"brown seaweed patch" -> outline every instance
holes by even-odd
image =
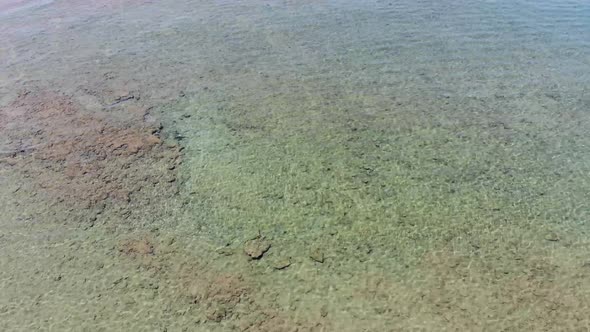
[[[103,202],[124,205],[133,202],[133,195],[148,197],[147,191],[157,191],[159,195],[172,195],[176,192],[174,168],[181,162],[179,147],[163,144],[159,136],[162,128],[158,123],[144,122],[142,114],[132,114],[123,119],[99,112],[89,113],[69,96],[52,91],[24,91],[8,106],[0,109],[0,130],[5,134],[3,143],[6,157],[1,160],[14,167],[32,181],[46,196],[74,207],[90,208]]]
[[[388,317],[397,317],[392,326],[400,329],[417,324],[427,330],[482,330],[489,326],[497,330],[506,330],[518,325],[519,329],[532,331],[581,330],[588,324],[588,318],[583,314],[590,309],[590,297],[587,291],[589,285],[587,275],[582,268],[567,265],[557,266],[555,258],[544,256],[519,258],[514,265],[498,266],[480,258],[459,255],[448,249],[427,253],[417,268],[412,274],[416,277],[412,280],[395,280],[389,276],[377,274],[363,276],[364,284],[358,288],[355,295],[361,301],[369,301],[376,311]]]
[[[217,274],[210,271],[203,267],[186,266],[180,274],[182,286],[184,290],[184,295],[188,298],[190,303],[198,305],[206,314],[207,319],[211,321],[218,322],[230,317],[233,313],[237,305],[243,300],[249,297],[251,289],[250,285],[245,282],[241,275],[236,275],[227,273]]]
[[[218,323],[225,321],[235,328],[240,331],[259,331],[263,332],[288,331],[324,331],[329,324],[328,322],[311,319],[301,319],[294,316],[293,312],[277,310],[273,308],[273,304],[267,302],[260,298],[261,292],[259,284],[251,276],[226,272],[221,273],[217,269],[198,264],[187,264],[182,267],[180,272],[174,275],[178,277],[184,297],[202,313],[207,323]]]
[[[130,256],[134,257],[141,256],[149,256],[155,254],[155,247],[152,241],[147,237],[142,237],[138,238],[131,238],[124,240],[120,242],[118,248],[120,253]]]

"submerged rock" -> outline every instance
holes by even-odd
[[[208,320],[219,323],[220,322],[224,319],[225,319],[227,315],[227,311],[225,307],[221,306],[215,306],[217,307],[210,308],[207,313],[206,316]]]
[[[244,250],[245,254],[254,260],[259,259],[271,248],[271,244],[262,237],[257,237],[257,238],[250,240],[245,243]]]
[[[323,251],[319,248],[315,248],[311,250],[309,256],[312,260],[319,263],[323,263],[325,259]]]
[[[277,260],[271,264],[272,267],[277,270],[281,270],[285,269],[291,265],[292,263],[290,258],[288,257],[286,258],[282,258]]]
[[[560,239],[559,235],[557,233],[553,232],[550,232],[545,235],[545,240],[553,242],[559,241]]]

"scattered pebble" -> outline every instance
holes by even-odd
[[[309,255],[310,258],[314,261],[319,263],[323,263],[325,259],[323,251],[319,248],[316,248],[312,249]]]
[[[244,248],[244,253],[252,259],[259,259],[271,248],[271,244],[262,237],[257,237],[257,238],[250,240],[246,242]]]
[[[559,236],[554,232],[550,232],[545,236],[545,240],[555,242],[560,240]]]
[[[163,244],[166,245],[170,246],[170,245],[174,244],[176,240],[175,237],[170,235],[171,236],[166,236],[163,241]]]
[[[291,265],[291,259],[289,258],[282,258],[272,263],[272,267],[277,270],[281,270],[285,269]]]
[[[216,252],[221,255],[226,256],[230,256],[234,254],[234,250],[230,247],[222,247],[217,249],[216,248]]]
[[[328,310],[326,305],[325,305],[321,307],[320,312],[321,317],[326,317],[328,314]]]
[[[207,319],[208,319],[215,322],[221,322],[227,315],[227,311],[223,306],[219,306],[213,308],[208,311],[207,315]]]

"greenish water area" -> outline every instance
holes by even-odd
[[[7,318],[6,330],[75,330],[265,331],[587,331],[590,306],[590,3],[582,0],[452,1],[415,0],[183,1],[125,1],[78,9],[77,15],[63,13],[64,0],[5,16],[3,25],[19,26],[1,37],[12,45],[5,48],[0,92],[5,106],[21,84],[58,87],[90,111],[102,102],[109,117],[117,118],[126,101],[149,107],[142,119],[156,117],[162,122],[164,143],[182,147],[182,163],[175,168],[177,193],[141,191],[130,199],[132,222],[120,228],[118,210],[101,212],[94,227],[55,231],[50,225],[28,236],[15,221],[23,209],[9,205],[24,198],[11,191],[13,172],[2,172],[5,219],[6,231],[2,264],[14,270],[0,274],[0,293],[13,300],[0,301],[0,317]],[[42,249],[25,245],[30,238],[45,238],[57,261],[71,254],[80,265],[56,264],[49,270],[65,265],[73,277],[67,286],[52,286],[53,277],[36,277],[50,261],[18,259]],[[142,259],[143,249],[116,249],[118,240],[146,233],[155,244]],[[13,290],[32,286],[48,290],[42,310],[19,298]],[[101,81],[118,82],[129,91],[113,103],[101,99],[113,86]],[[55,18],[57,31],[37,26],[36,18]],[[36,195],[30,206],[44,205]],[[73,240],[77,246],[54,244]],[[125,258],[120,252],[140,253]]]
[[[208,64],[203,80],[207,82],[207,90],[196,92],[170,111],[179,110],[178,130],[186,147],[186,190],[192,194],[189,212],[200,219],[199,226],[222,241],[240,241],[260,231],[290,250],[303,250],[317,242],[328,247],[340,264],[359,253],[358,245],[371,247],[372,265],[394,270],[418,259],[424,252],[445,246],[467,251],[475,245],[487,255],[499,254],[497,244],[542,237],[545,231],[564,231],[584,239],[587,231],[590,158],[588,147],[589,94],[589,8],[584,3],[520,2],[380,2],[335,1],[294,5],[231,3],[217,9],[216,23],[182,37],[188,43],[196,37],[202,43],[198,57]]]

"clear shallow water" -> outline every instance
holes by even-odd
[[[35,11],[37,16],[15,18],[30,24],[6,33],[16,55],[3,60],[7,68],[1,91],[12,93],[12,83],[42,82],[89,101],[94,83],[120,85],[137,92],[163,121],[170,139],[184,145],[184,161],[179,170],[180,195],[174,198],[158,197],[164,217],[152,221],[147,211],[141,225],[158,231],[161,238],[175,237],[179,253],[162,257],[175,265],[199,260],[205,273],[234,274],[255,284],[246,302],[228,304],[221,324],[202,312],[204,304],[181,301],[187,294],[185,275],[174,269],[140,267],[133,273],[107,259],[113,278],[123,271],[142,280],[126,289],[136,301],[125,310],[150,313],[145,320],[119,314],[118,321],[136,328],[153,324],[221,331],[235,329],[250,312],[269,320],[268,308],[276,309],[288,328],[304,321],[324,330],[580,330],[587,326],[586,312],[590,309],[588,259],[590,143],[590,3],[583,1],[211,1],[166,1],[125,7],[114,4],[79,9],[83,14],[66,16],[48,28],[35,25],[38,17],[60,17],[63,7],[46,6]],[[260,260],[249,261],[243,253],[244,243],[261,234],[272,246]],[[105,322],[118,314],[116,304],[100,311]],[[109,248],[108,235],[88,239]],[[277,331],[279,327],[262,322],[258,330]],[[151,293],[144,284],[159,284],[162,291]],[[85,318],[72,307],[65,314]],[[102,290],[118,300],[118,290]],[[170,317],[171,309],[190,313]],[[286,259],[292,266],[276,270]]]
[[[201,44],[198,57],[207,64],[202,77],[209,89],[192,95],[185,112],[198,115],[179,125],[187,139],[188,173],[207,175],[188,180],[188,187],[204,194],[196,201],[212,204],[207,210],[197,203],[197,211],[215,211],[215,221],[202,225],[225,239],[263,230],[289,241],[317,241],[340,228],[354,240],[363,229],[391,245],[390,235],[407,234],[398,239],[411,249],[410,232],[429,244],[445,232],[449,238],[464,238],[466,234],[491,232],[497,227],[545,227],[584,224],[587,208],[583,198],[567,191],[583,193],[587,182],[574,176],[589,169],[583,133],[587,128],[588,72],[572,68],[588,68],[588,6],[581,2],[562,3],[540,2],[396,2],[329,2],[294,4],[217,3],[203,25],[204,31],[191,33]],[[564,221],[573,200],[578,200],[575,220]]]

